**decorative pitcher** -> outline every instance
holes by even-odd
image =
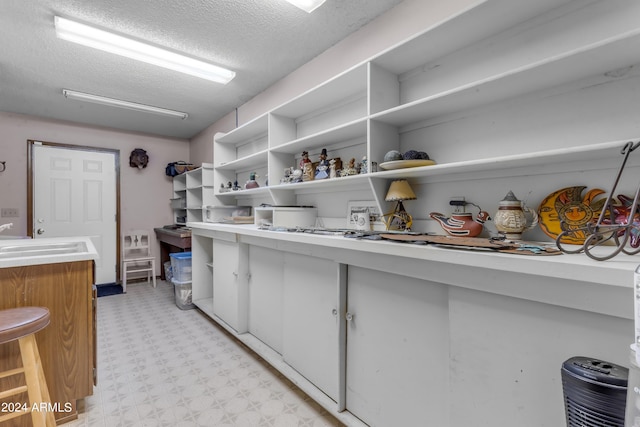
[[[497,212],[494,216],[494,221],[496,228],[500,234],[504,234],[507,239],[520,240],[524,231],[534,228],[538,223],[538,216],[536,212],[523,205],[521,201],[517,199],[513,192],[509,191],[503,200],[499,201],[499,208]],[[527,220],[527,213],[530,217],[530,220]]]

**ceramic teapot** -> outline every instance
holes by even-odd
[[[531,229],[538,224],[538,216],[536,212],[523,205],[521,201],[517,199],[513,192],[509,191],[503,200],[499,201],[499,208],[497,212],[494,216],[494,223],[499,233],[505,235],[506,239],[518,240],[522,238],[522,233],[527,230]],[[529,221],[527,218],[527,213],[530,217]]]
[[[485,211],[480,210],[476,217],[474,218],[471,212],[453,213],[449,217],[437,212],[431,212],[430,217],[438,221],[443,229],[451,236],[466,237],[477,237],[483,230],[483,225],[486,220],[490,219],[489,214]]]

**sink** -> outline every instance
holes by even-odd
[[[16,245],[0,247],[0,259],[5,258],[27,257],[38,256],[59,255],[70,254],[87,253],[87,247],[85,242],[59,242],[54,243],[50,243],[27,245]]]
[[[59,263],[93,260],[99,259],[99,256],[91,239],[89,236],[79,236],[75,237],[62,237],[31,239],[0,239],[0,268],[4,268]]]

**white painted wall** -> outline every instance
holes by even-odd
[[[121,226],[123,230],[134,228],[151,228],[173,223],[173,218],[168,199],[173,195],[171,179],[165,176],[165,167],[168,162],[178,160],[189,160],[189,145],[187,140],[166,138],[123,132],[110,129],[82,126],[72,123],[44,120],[28,116],[0,112],[0,161],[6,161],[6,170],[0,173],[0,208],[19,208],[19,218],[0,218],[0,223],[13,222],[15,227],[1,234],[21,236],[27,235],[27,139],[66,144],[115,149],[120,150],[121,208]],[[134,148],[141,148],[146,150],[150,158],[148,167],[142,170],[129,166],[129,155]]]

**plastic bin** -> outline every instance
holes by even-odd
[[[175,290],[175,302],[177,307],[183,310],[193,309],[195,306],[192,302],[192,281],[180,281],[172,280]]]
[[[192,252],[179,252],[177,253],[172,253],[170,254],[173,279],[179,282],[186,282],[192,280]]]

